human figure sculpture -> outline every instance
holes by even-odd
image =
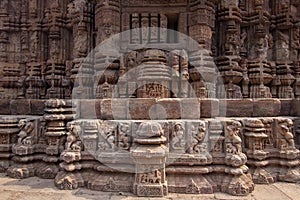
[[[239,135],[240,130],[241,126],[241,123],[237,121],[234,121],[231,125],[227,126],[228,138],[228,139],[233,146],[234,148],[235,146],[236,151],[234,152],[238,153],[241,153],[242,151],[242,147],[241,145],[242,141]]]
[[[189,149],[188,148],[188,153],[200,153],[201,151],[201,144],[203,141],[205,137],[206,132],[205,134],[206,129],[205,127],[205,123],[201,121],[196,129],[195,125],[194,127],[193,125],[192,136],[192,143]]]
[[[171,144],[173,149],[177,149],[183,147],[184,145],[183,141],[184,137],[184,127],[183,129],[182,124],[178,123],[174,125],[174,131],[172,135],[172,142]]]
[[[68,130],[67,136],[67,140],[65,146],[66,150],[70,151],[74,150],[79,151],[81,150],[81,143],[78,139],[79,135],[81,132],[81,127],[78,125],[74,125],[70,123],[68,123],[67,125],[69,132]]]
[[[32,136],[30,135],[34,128],[34,126],[32,122],[28,122],[26,119],[22,119],[21,121],[20,119],[18,126],[20,130],[19,134],[18,135],[18,144],[23,145],[28,145],[32,144]]]
[[[295,148],[294,138],[293,134],[290,129],[293,124],[294,123],[290,120],[286,120],[288,121],[286,123],[282,123],[280,126],[281,130],[280,132],[282,139],[281,138],[282,143],[286,143],[286,146],[290,148]]]

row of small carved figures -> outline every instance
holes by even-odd
[[[191,124],[189,131],[190,133],[188,137],[185,132],[185,127],[182,122],[178,122],[174,123],[170,135],[170,140],[169,144],[171,151],[181,151],[183,150],[187,153],[207,153],[208,143],[215,152],[222,152],[222,149],[229,153],[237,153],[242,152],[242,140],[246,135],[242,133],[242,123],[238,121],[234,121],[227,125],[226,124],[225,137],[223,137],[221,132],[217,141],[213,141],[208,137],[206,125],[205,121],[200,121],[195,124]],[[98,149],[103,151],[115,149],[128,150],[132,144],[132,139],[130,126],[127,123],[114,128],[109,128],[107,132],[99,131],[97,133],[98,139],[92,139],[94,142],[98,140]],[[79,151],[83,150],[84,146],[88,147],[88,140],[83,138],[84,132],[82,129],[82,125],[74,123],[74,121],[67,124],[68,131],[67,133],[65,145],[65,150],[70,151]],[[289,119],[286,119],[279,124],[279,135],[275,137],[280,140],[278,142],[278,148],[288,147],[289,148],[295,148],[294,135],[292,131],[293,121]],[[32,133],[35,127],[33,121],[25,119],[21,119],[18,124],[20,131],[18,135],[17,145],[22,145],[29,146],[33,144],[36,136]],[[256,149],[262,150],[264,144],[274,145],[275,141],[273,131],[266,131],[265,137],[261,143],[252,142]],[[97,144],[95,146],[91,148],[97,148]],[[226,148],[224,150],[222,146]]]

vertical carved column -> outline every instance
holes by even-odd
[[[276,66],[276,73],[277,77],[280,81],[281,85],[278,85],[278,92],[277,96],[280,98],[294,98],[294,92],[292,86],[294,82],[295,78],[292,74],[293,74],[292,61],[297,55],[297,42],[299,44],[299,33],[297,33],[297,27],[293,27],[293,18],[291,8],[291,4],[289,0],[278,0],[274,2],[272,10],[274,15],[276,16],[273,25],[275,29],[274,31],[275,42],[274,46]],[[295,39],[298,38],[298,41],[295,41]]]
[[[59,161],[59,156],[65,147],[64,146],[65,136],[67,132],[66,129],[66,123],[71,120],[75,118],[74,110],[72,107],[72,101],[68,101],[56,99],[51,99],[46,102],[46,107],[45,111],[44,118],[46,122],[46,128],[44,136],[47,140],[47,147],[45,148],[45,152],[46,156],[43,160],[46,162],[45,169],[48,169],[49,173],[48,176],[54,178],[58,170],[57,162]],[[42,169],[39,173],[43,173]],[[43,169],[45,168],[40,168]]]
[[[97,1],[95,13],[95,26],[98,30],[97,34],[97,38],[96,45],[99,44],[106,39],[120,31],[120,1],[118,0],[109,0],[111,1],[105,0],[99,0],[101,1]]]
[[[165,169],[166,157],[166,150],[167,150],[165,145],[166,139],[163,135],[164,135],[163,130],[160,124],[155,122],[144,122],[139,125],[136,135],[138,136],[134,140],[137,146],[131,149],[131,154],[133,158],[136,165],[135,179],[133,191],[136,195],[141,196],[164,196],[168,194],[168,190],[167,185]]]
[[[189,7],[190,5],[189,25],[188,23],[189,29],[189,35],[194,39],[202,46],[207,50],[211,50],[212,38],[212,29],[214,28],[215,20],[215,5],[214,1],[202,0],[197,0],[195,1],[191,1]]]
[[[68,131],[67,133],[67,137],[64,149],[65,150],[61,153],[60,158],[63,162],[60,165],[61,170],[57,175],[55,178],[55,185],[61,189],[76,189],[76,188],[84,186],[84,182],[80,174],[78,173],[71,173],[74,171],[79,167],[78,163],[81,159],[81,151],[83,151],[83,145],[79,137],[83,134],[82,131],[82,123],[67,122],[67,127]]]
[[[217,63],[220,74],[222,78],[221,83],[220,81],[221,87],[218,87],[218,92],[220,97],[233,98],[242,98],[241,83],[243,77],[243,73],[242,69],[239,65],[240,59],[241,42],[240,33],[240,24],[242,20],[241,12],[238,6],[239,1],[230,1],[224,0],[219,4],[218,15],[218,30],[221,46],[219,50],[219,56],[217,59]],[[227,91],[222,91],[224,89]]]
[[[139,27],[140,29],[139,19],[139,15],[138,13],[134,13],[132,14],[131,27],[132,27],[131,34],[131,43],[134,44],[139,44],[140,42],[140,34],[139,34],[140,32]]]
[[[228,193],[238,195],[249,193],[253,191],[254,185],[251,177],[244,171],[242,173],[242,168],[246,167],[247,157],[242,151],[242,124],[238,121],[235,120],[231,121],[225,121],[225,139],[224,143],[225,147],[225,164],[233,170],[229,173],[233,176],[228,186],[227,191]],[[231,173],[234,171],[239,173]]]
[[[16,117],[4,117],[4,116],[0,118],[0,167],[0,172],[5,172],[8,168],[10,165],[11,161],[10,161],[13,155],[12,152],[12,147],[17,141],[17,135],[19,131],[18,124],[19,119]]]
[[[166,64],[166,56],[164,51],[158,50],[146,50],[144,54],[144,58],[142,60],[142,64],[140,65],[140,69],[138,73],[138,79],[137,77],[138,84],[137,98],[169,98],[171,94],[170,93],[170,87],[169,89],[171,79],[169,70]]]
[[[189,69],[189,73],[192,87],[190,91],[190,97],[209,98],[215,98],[216,96],[216,81],[217,77],[216,68],[213,57],[212,58],[210,54],[211,52],[203,48],[199,50],[194,52],[190,52],[189,57],[190,64],[193,66]]]
[[[6,62],[8,57],[7,52],[8,36],[7,32],[5,31],[0,31],[0,48],[1,46],[0,51],[0,61],[2,62]],[[1,19],[0,20],[3,20],[2,22],[3,24],[4,19],[6,18],[1,16],[3,18]]]
[[[160,16],[160,28],[162,28],[158,30],[160,30],[160,42],[162,43],[166,43],[167,41],[167,35],[168,21],[166,15],[162,14]]]
[[[142,31],[141,29],[142,35],[141,33],[142,39],[141,37],[142,43],[142,44],[146,44],[148,43],[150,38],[149,35],[150,37],[149,26],[149,14],[147,13],[142,13],[141,16],[141,25]]]
[[[68,3],[68,12],[67,16],[69,21],[69,27],[73,34],[73,44],[72,54],[73,60],[68,62],[68,66],[70,71],[70,75],[64,83],[64,85],[66,88],[66,94],[68,93],[70,99],[69,90],[74,87],[74,98],[91,98],[93,95],[92,82],[93,70],[92,64],[85,60],[85,59],[89,52],[91,51],[93,39],[92,30],[93,26],[91,22],[92,22],[92,12],[93,14],[92,4],[84,1],[76,0]]]
[[[271,82],[273,78],[272,75],[272,71],[270,63],[267,61],[271,59],[269,55],[269,49],[272,48],[273,42],[272,36],[269,32],[270,24],[270,13],[268,12],[269,8],[269,1],[265,0],[261,1],[257,1],[249,2],[248,9],[249,14],[248,18],[250,19],[247,23],[247,28],[249,47],[248,71],[249,79],[251,84],[250,89],[250,98],[271,98],[272,96],[270,89],[268,86]]]
[[[64,98],[64,89],[62,86],[62,80],[65,76],[65,72],[64,59],[62,51],[64,47],[61,39],[62,37],[62,11],[60,6],[58,2],[53,2],[50,6],[50,10],[46,11],[47,15],[47,24],[49,28],[49,36],[48,45],[49,51],[47,63],[46,74],[45,78],[48,86],[46,98]]]
[[[111,97],[113,84],[117,83],[117,77],[115,74],[119,67],[119,63],[114,61],[116,54],[113,49],[109,49],[108,51],[104,52],[95,52],[95,64],[94,62],[95,70],[95,74],[94,79],[98,84],[94,89],[96,98],[107,98]],[[96,8],[95,22],[95,26],[97,29],[97,37],[96,46],[102,42],[115,34],[120,32],[120,14],[121,16],[120,7],[120,1],[118,0],[109,1],[105,0],[100,0],[102,1],[97,1]]]
[[[150,16],[150,43],[158,43],[159,40],[158,29],[159,31],[158,26],[158,14],[154,13],[151,13]]]
[[[12,151],[14,155],[13,157],[14,163],[8,168],[7,172],[10,177],[19,178],[25,178],[30,177],[35,175],[38,164],[33,161],[39,160],[39,158],[36,154],[36,150],[39,145],[38,143],[39,137],[39,133],[40,119],[38,118],[30,117],[32,118],[20,119],[18,124],[19,132],[17,141],[12,147]]]
[[[215,24],[215,1],[203,1],[197,0],[190,3],[189,28],[189,36],[196,40],[200,45],[201,50],[189,53],[189,58],[190,62],[193,67],[190,71],[190,75],[192,83],[193,92],[197,97],[206,98],[215,98],[216,94],[216,69],[214,61],[211,56],[212,36],[213,33],[212,30]]]

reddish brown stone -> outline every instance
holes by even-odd
[[[219,116],[219,100],[217,99],[201,99],[201,117],[206,118]]]
[[[97,118],[96,109],[97,111],[96,102],[98,100],[81,100],[80,103],[79,108],[77,109],[79,113],[77,113],[80,118],[89,119],[93,119]]]
[[[24,99],[20,99],[18,100],[12,100],[10,105],[11,113],[11,114],[15,115],[13,114],[24,115],[30,115],[31,113],[31,105],[30,100]]]
[[[199,119],[201,115],[200,112],[200,104],[201,104],[199,99],[195,98],[183,98],[185,99],[181,99],[181,118],[184,119]]]
[[[280,115],[282,116],[286,116],[290,115],[291,111],[292,104],[292,100],[290,99],[280,99],[281,106]]]
[[[11,114],[10,107],[10,101],[12,100],[6,99],[0,99],[0,114],[2,115],[6,115]]]
[[[294,99],[293,101],[292,99],[291,110],[291,115],[294,116],[300,117],[300,100],[298,99]]]
[[[157,106],[153,107],[156,103],[156,99],[149,98],[147,99],[130,99],[129,102],[129,112],[128,119],[151,119],[151,117],[150,113],[154,111],[154,113]]]
[[[34,115],[42,115],[44,114],[45,104],[46,100],[42,100],[32,99],[30,100],[31,110],[31,114]]]
[[[280,114],[281,108],[280,100],[276,99],[256,99],[252,102],[254,103],[253,112],[253,116],[256,117],[260,116],[261,117],[277,116]]]
[[[157,104],[162,106],[163,107],[158,106],[156,110],[156,112],[159,120],[160,119],[180,119],[181,117],[181,111],[182,111],[181,107],[181,103],[180,99],[173,99],[170,98],[166,99],[158,99]]]
[[[229,99],[225,100],[220,100],[219,107],[220,105],[220,116],[235,117],[249,117],[253,116],[253,100],[251,99]]]
[[[127,118],[128,106],[128,100],[126,99],[103,99],[99,101],[100,109],[100,118],[103,119],[125,119]]]

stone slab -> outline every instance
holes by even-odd
[[[87,100],[80,100],[79,108],[77,110],[77,115],[84,119],[95,119],[97,118],[96,109],[97,109],[96,102],[98,100],[89,100],[85,99]]]
[[[10,107],[10,101],[12,100],[6,99],[0,99],[0,114],[3,115],[11,114]]]
[[[157,114],[157,119],[180,119],[181,117],[181,111],[182,111],[181,107],[181,103],[180,99],[172,99],[170,98],[166,99],[158,99],[156,104],[161,106],[157,106],[156,112]]]
[[[253,104],[253,100],[251,99],[228,99],[224,100],[220,100],[220,116],[224,116],[224,113],[226,117],[249,117],[253,116],[254,109]]]
[[[292,100],[291,109],[291,113],[289,113],[293,116],[297,116],[300,117],[300,100],[298,99],[294,99]]]
[[[129,106],[128,119],[137,119],[135,120],[142,119],[150,119],[155,118],[155,110],[157,109],[156,103],[156,99],[148,98],[143,99],[135,98],[131,98],[133,99],[129,99]]]
[[[215,117],[219,116],[219,100],[217,99],[201,99],[201,109],[200,107],[201,114],[201,118],[206,118]]]
[[[254,99],[253,102],[254,103],[253,110],[253,117],[272,117],[279,116],[280,114],[281,108],[281,104],[279,99]]]
[[[31,104],[29,99],[20,99],[18,100],[11,100],[10,104],[11,114],[14,115],[30,115],[31,113]]]
[[[280,99],[281,106],[280,115],[282,116],[286,116],[290,115],[291,111],[292,103],[292,99]]]
[[[46,100],[31,99],[30,102],[30,106],[31,110],[30,114],[35,115],[42,115],[44,114],[45,104]]]
[[[195,98],[184,98],[180,100],[181,106],[181,118],[184,119],[199,119],[201,116],[200,107],[201,109],[201,101],[199,99]]]
[[[124,99],[120,98],[121,99],[105,99],[99,100],[99,108],[96,106],[97,109],[100,109],[100,116],[98,116],[98,118],[103,119],[110,119],[108,120],[117,119],[127,119],[128,111],[128,99]]]

